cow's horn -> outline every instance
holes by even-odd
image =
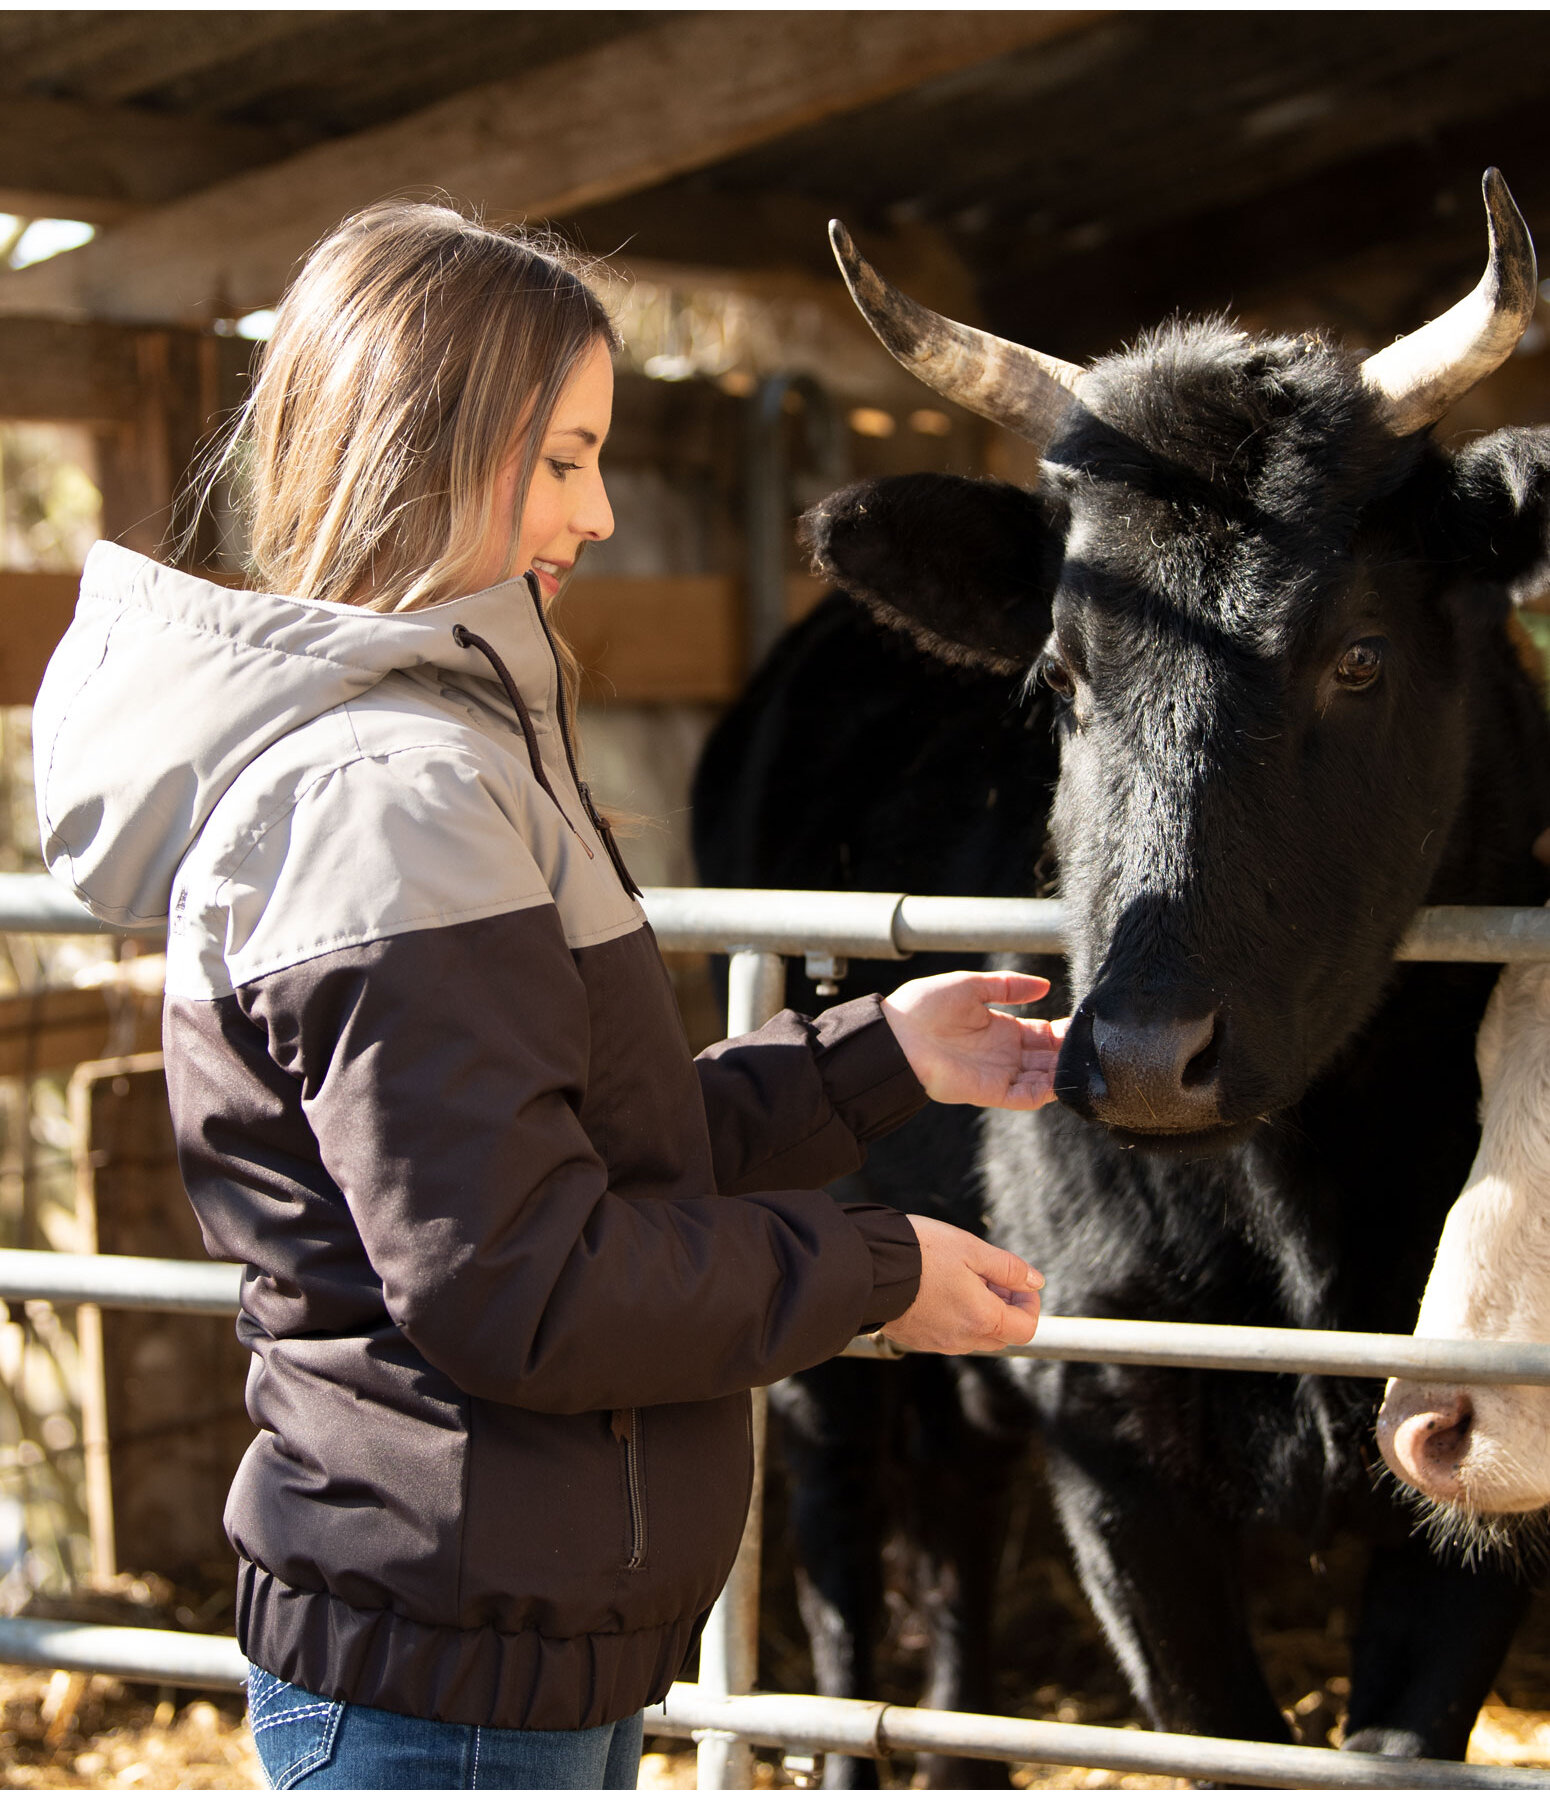
[[[1018,433],[1043,450],[1078,391],[1084,372],[1081,368],[950,320],[918,304],[887,283],[859,253],[841,222],[833,220],[828,228],[835,255],[855,303],[883,344],[908,371],[946,398]]]
[[[1487,270],[1472,292],[1423,328],[1366,358],[1361,369],[1363,383],[1377,399],[1395,436],[1408,435],[1434,423],[1473,386],[1500,366],[1514,349],[1532,317],[1538,297],[1536,259],[1530,234],[1499,171],[1493,167],[1484,172],[1483,193],[1488,216],[1489,248]]]

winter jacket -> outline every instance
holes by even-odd
[[[182,1170],[211,1254],[245,1264],[239,1334],[253,1352],[247,1404],[259,1431],[235,1480],[225,1522],[239,1557],[238,1634],[250,1661],[313,1692],[425,1717],[503,1727],[589,1728],[661,1698],[679,1671],[734,1558],[752,1480],[747,1390],[834,1355],[858,1329],[896,1317],[913,1299],[920,1265],[912,1228],[891,1208],[836,1204],[818,1186],[860,1165],[863,1142],[903,1121],[924,1099],[874,999],[840,1005],[813,1022],[787,1011],[758,1033],[691,1059],[654,937],[571,763],[554,656],[535,595],[522,580],[424,610],[391,615],[223,588],[100,544],[35,706],[35,770],[46,859],[100,918],[168,935],[165,1060]]]

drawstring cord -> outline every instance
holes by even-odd
[[[566,822],[590,860],[595,860],[594,851],[574,825],[550,782],[545,769],[537,736],[529,711],[503,660],[489,642],[460,623],[453,627],[453,639],[459,648],[472,648],[484,656],[490,663],[517,716],[535,778]],[[639,899],[640,891],[623,860],[610,827],[593,804],[588,787],[576,777],[576,786],[584,807],[627,893]],[[565,746],[573,777],[577,774],[567,738]]]
[[[543,764],[535,728],[528,709],[502,659],[489,642],[458,623],[453,629],[453,641],[461,648],[474,648],[489,661],[517,716],[535,777],[558,811],[570,822],[561,803],[550,782]],[[582,839],[584,849],[593,854]]]

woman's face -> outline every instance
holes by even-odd
[[[559,399],[522,507],[513,573],[534,570],[545,597],[552,598],[586,542],[607,539],[615,525],[598,461],[611,424],[614,378],[608,345],[599,338],[578,367]],[[473,592],[502,580],[512,518],[517,506],[518,463],[515,456],[498,475],[490,528],[472,585]]]

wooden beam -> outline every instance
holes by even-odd
[[[29,95],[11,95],[0,108],[0,210],[31,216],[62,217],[109,224],[138,208],[160,204],[288,154],[295,140],[279,132],[193,115],[169,115],[131,107],[94,104]]]
[[[1414,284],[1420,264],[1458,258],[1465,291],[1483,264],[1486,237],[1479,183],[1484,167],[1499,164],[1540,243],[1550,218],[1550,174],[1543,155],[1544,109],[1538,100],[1434,130],[1424,139],[1387,146],[1262,192],[1245,202],[1203,210],[1154,230],[1121,236],[1086,254],[1074,254],[1031,232],[998,242],[985,267],[981,292],[990,329],[1075,361],[1105,352],[1176,310],[1192,312],[1254,304],[1368,252],[1401,272],[1393,314],[1368,320],[1371,346],[1418,327],[1425,316],[1406,310],[1405,286]]]
[[[741,690],[745,674],[743,583],[730,575],[577,578],[562,600],[557,621],[584,665],[584,697],[602,703],[727,702]],[[0,705],[30,704],[49,658],[73,615],[79,575],[0,570]],[[825,589],[821,582],[794,574],[788,582],[788,617],[799,618]]]
[[[624,38],[520,76],[484,84],[385,126],[315,147],[110,229],[84,248],[0,278],[0,311],[84,315],[130,321],[204,321],[273,303],[300,255],[343,216],[385,193],[436,187],[503,213],[559,216],[650,186],[960,69],[1072,33],[1103,14],[932,10],[913,12],[711,12],[666,18]]]
[[[52,318],[0,317],[0,418],[38,420],[115,426],[136,422],[143,408],[142,345],[149,334],[145,329],[98,322],[74,322]],[[257,346],[245,339],[162,330],[153,335],[186,340],[185,358],[214,357],[218,394],[229,397],[239,392]]]
[[[861,323],[839,278],[826,228],[836,205],[803,195],[764,190],[721,191],[690,178],[584,211],[558,222],[566,237],[628,275],[652,279],[656,267],[682,285],[696,278],[708,285],[824,304],[852,325]],[[978,324],[979,302],[970,268],[947,235],[934,225],[913,220],[882,233],[853,218],[846,220],[860,249],[918,302],[969,324]],[[860,339],[871,342],[870,334],[861,326]],[[898,367],[885,355],[880,366]]]

